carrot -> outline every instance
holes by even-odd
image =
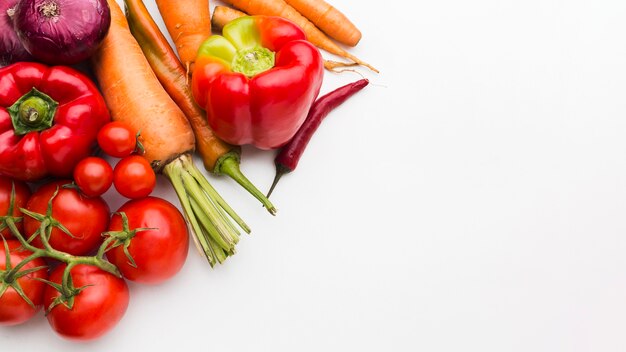
[[[341,12],[334,7],[323,0],[285,0],[285,2],[294,8],[330,37],[346,45],[355,47],[361,38],[361,33],[355,25]]]
[[[375,72],[380,72],[369,64],[359,59],[342,48],[330,39],[313,24],[292,7],[283,0],[225,0],[225,2],[238,8],[251,15],[261,15],[278,16],[286,18],[294,22],[304,30],[309,41],[319,48],[335,55],[340,56],[352,61],[357,64],[368,68]],[[333,70],[337,67],[344,66],[352,66],[352,64],[347,64],[331,61],[324,64],[327,69]]]
[[[237,18],[242,17],[247,15],[247,14],[238,10],[225,6],[216,5],[213,11],[212,20],[212,24],[215,28],[220,30],[229,22]]]
[[[188,221],[191,225],[195,241],[212,266],[234,252],[234,247],[238,240],[239,233],[227,216],[228,215],[246,232],[250,231],[248,227],[215,191],[193,163],[190,153],[194,150],[195,142],[193,132],[184,114],[163,88],[152,70],[139,45],[130,32],[127,21],[121,9],[115,0],[107,0],[111,13],[111,24],[107,35],[96,53],[92,56],[91,65],[111,114],[113,120],[125,122],[136,130],[140,130],[146,157],[156,171],[162,171],[173,185],[182,205]]]
[[[185,69],[178,59],[167,41],[149,13],[142,0],[124,0],[127,17],[131,32],[138,42],[149,63],[165,90],[181,109],[190,123],[196,138],[196,146],[207,170],[216,174],[225,174],[231,177],[258,199],[271,212],[275,211],[274,205],[242,174],[239,166],[240,154],[240,148],[228,144],[220,140],[209,127],[205,112],[195,102],[188,83]]]
[[[170,35],[173,40],[181,61],[186,68],[188,73],[193,72],[193,66],[197,53],[198,49],[205,39],[211,35],[211,29],[209,5],[209,0],[156,0],[157,6],[163,20]]]

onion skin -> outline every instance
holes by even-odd
[[[14,11],[18,0],[0,0],[0,68],[19,61],[28,61],[33,59],[26,50],[18,38],[13,26],[13,19],[9,14]]]
[[[90,57],[99,46],[108,32],[111,20],[109,7],[106,0],[21,0],[17,5],[14,18],[14,26],[20,40],[26,49],[35,59],[51,65],[69,65],[78,63]]]

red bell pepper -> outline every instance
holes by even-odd
[[[35,181],[49,175],[61,177],[70,176],[75,165],[93,151],[98,130],[110,119],[109,112],[103,99],[96,87],[85,75],[72,68],[60,66],[51,67],[36,63],[20,62],[0,69],[0,174],[26,181]]]
[[[323,76],[323,61],[319,50],[305,39],[305,34],[297,25],[280,17],[262,16],[245,16],[232,21],[223,28],[223,36],[212,35],[201,46],[196,59],[192,82],[193,95],[199,105],[206,109],[208,122],[215,133],[226,142],[237,145],[252,144],[261,149],[275,149],[287,143],[305,120],[310,107],[319,93]]]

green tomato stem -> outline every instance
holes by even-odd
[[[72,264],[74,265],[83,264],[95,266],[118,277],[122,276],[116,266],[105,260],[94,256],[75,256],[55,249],[50,246],[47,236],[51,230],[49,219],[44,219],[41,224],[39,231],[39,235],[43,245],[44,245],[44,249],[39,248],[34,246],[24,238],[15,225],[11,218],[6,221],[6,223],[14,236],[26,250],[33,252],[33,254],[29,257],[45,257],[58,260],[68,265]],[[25,260],[16,265],[16,268],[21,268],[27,261]],[[105,243],[103,243],[101,247],[105,247]]]
[[[37,258],[41,257],[41,253],[34,253],[29,256],[25,258],[14,267],[9,270],[4,277],[4,281],[9,283],[14,281],[15,280],[17,275],[21,269],[31,261],[36,259]]]

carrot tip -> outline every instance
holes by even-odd
[[[379,70],[368,64],[359,60],[352,62],[341,62],[329,60],[324,60],[324,67],[328,70],[332,72],[339,73],[346,71],[347,70],[338,70],[338,68],[345,67],[364,66],[376,73],[379,73]],[[347,71],[353,71],[352,69]]]

